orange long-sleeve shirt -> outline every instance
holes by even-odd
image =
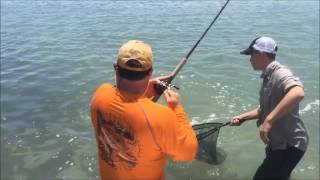
[[[194,159],[197,151],[198,145],[195,134],[189,122],[182,106],[180,104],[173,110],[167,107],[153,102],[148,98],[143,96],[139,97],[134,94],[122,92],[110,84],[102,84],[96,91],[92,99],[91,110],[91,118],[95,130],[97,142],[99,157],[100,174],[102,179],[165,179],[164,170],[166,162],[166,157],[169,156],[174,160],[179,161],[188,161]]]

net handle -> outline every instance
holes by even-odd
[[[227,122],[216,127],[215,127],[212,129],[206,132],[201,133],[197,135],[197,137],[198,141],[203,139],[214,133],[220,129],[222,127],[226,126],[230,124],[230,120],[229,122]],[[204,124],[206,124],[205,122]]]
[[[231,124],[231,121],[227,121],[229,122],[226,122],[206,132],[201,133],[197,135],[197,137],[198,141],[203,139],[214,133],[220,129],[220,128]],[[246,117],[243,117],[240,119],[241,123],[247,120],[248,120],[248,116],[244,116]],[[210,124],[212,123],[204,123],[200,125]]]

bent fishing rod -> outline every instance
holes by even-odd
[[[157,90],[157,95],[155,95],[152,99],[152,101],[156,102],[165,90],[169,87],[176,87],[172,85],[171,84],[172,80],[173,80],[188,60],[191,55],[196,48],[207,33],[213,25],[220,15],[229,2],[231,0],[227,0],[225,4],[222,7],[219,12],[212,21],[208,27],[204,32],[200,38],[187,54],[186,56],[182,58],[174,70],[169,76],[166,80],[160,82],[160,84],[157,84],[155,87],[156,92]]]

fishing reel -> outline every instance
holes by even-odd
[[[171,84],[168,82],[164,81],[160,81],[160,83],[155,85],[154,87],[157,93],[160,95],[167,89],[170,88],[176,88],[174,89],[179,90],[179,87],[175,86],[176,85]]]

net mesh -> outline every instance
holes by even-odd
[[[197,154],[197,159],[201,161],[204,161],[211,164],[218,164],[222,162],[224,160],[225,154],[222,150],[217,148],[217,141],[219,133],[219,131],[223,123],[206,123],[202,124],[198,124],[193,126],[194,131],[195,130],[197,137],[199,146]]]

